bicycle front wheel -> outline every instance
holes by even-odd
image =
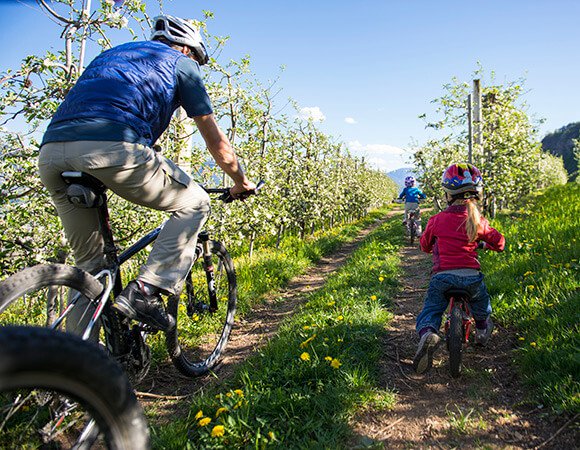
[[[447,341],[449,353],[449,367],[451,376],[455,378],[459,376],[461,371],[461,365],[462,357],[464,332],[463,327],[463,315],[461,310],[457,305],[451,310],[450,325],[447,337]]]
[[[70,334],[66,334],[45,328],[8,326],[0,329],[0,433],[0,448],[99,448],[140,450],[149,448],[149,434],[146,420],[129,382],[121,367],[95,345]]]
[[[181,373],[190,377],[203,375],[216,366],[229,338],[233,325],[237,299],[237,284],[233,262],[224,245],[216,241],[208,241],[212,258],[204,258],[201,244],[198,244],[196,261],[186,279],[184,288],[180,295],[171,296],[168,301],[167,311],[176,318],[177,325],[173,330],[166,333],[166,342],[169,354],[174,364]]]

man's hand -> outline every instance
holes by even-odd
[[[233,187],[229,190],[231,195],[234,199],[238,199],[241,193],[242,194],[248,191],[254,191],[256,187],[256,185],[252,182],[244,178],[243,182],[239,183],[235,183]],[[242,196],[241,200],[245,199],[246,198]]]

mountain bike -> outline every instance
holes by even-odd
[[[416,238],[420,237],[422,231],[420,215],[420,210],[418,206],[417,209],[412,209],[408,211],[407,219],[403,221],[404,227],[405,225],[406,234],[409,238],[410,244],[414,243]],[[404,200],[400,199],[396,199],[392,201],[395,203],[404,203]]]
[[[84,339],[98,340],[104,343],[111,355],[122,364],[133,384],[139,382],[147,374],[150,363],[150,349],[146,342],[147,336],[159,331],[142,323],[135,323],[113,310],[110,300],[118,295],[123,289],[121,266],[157,238],[163,225],[150,232],[119,254],[116,247],[109,221],[106,188],[98,179],[81,172],[63,172],[62,176],[66,183],[68,200],[78,207],[96,208],[105,245],[104,250],[107,263],[104,269],[94,274],[63,264],[40,265],[28,268],[9,277],[0,284],[0,321],[4,324],[21,324],[47,326],[56,329],[77,332]],[[195,252],[195,261],[185,281],[183,291],[176,295],[170,295],[167,300],[167,312],[176,319],[176,327],[165,333],[165,344],[172,362],[181,373],[189,377],[202,375],[215,367],[227,343],[233,324],[237,298],[236,276],[232,260],[224,245],[212,239],[207,231],[201,231],[198,236]],[[210,194],[220,194],[220,199],[226,202],[233,201],[228,188],[204,189]],[[263,186],[261,181],[254,192],[243,193],[243,198],[256,192]]]
[[[85,341],[74,335],[62,333],[48,328],[7,326],[0,329],[0,448],[8,449],[25,448],[68,448],[81,449],[98,448],[140,450],[149,449],[149,434],[147,422],[126,375],[120,366],[95,344]]]
[[[449,354],[449,369],[452,377],[458,377],[461,372],[462,355],[464,348],[468,343],[472,327],[475,322],[471,314],[469,307],[469,303],[471,296],[467,290],[454,288],[445,292],[445,297],[448,301],[449,305],[444,326],[447,347]]]

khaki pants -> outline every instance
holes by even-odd
[[[419,203],[415,202],[406,202],[405,205],[404,219],[405,221],[408,219],[409,215],[409,211],[414,210],[419,210]],[[417,219],[419,219],[420,214],[419,212]]]
[[[139,278],[170,293],[177,293],[193,262],[197,234],[209,215],[210,207],[209,197],[201,187],[171,161],[161,156],[145,145],[120,142],[97,141],[51,142],[42,146],[39,158],[39,169],[41,180],[50,193],[64,228],[68,240],[73,250],[77,267],[93,272],[104,266],[103,240],[100,234],[96,209],[77,208],[68,201],[65,192],[67,187],[61,177],[62,171],[82,171],[97,178],[116,194],[131,202],[168,213],[172,214],[154,243],[146,264],[141,268]]]

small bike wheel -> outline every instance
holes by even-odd
[[[463,315],[461,309],[456,306],[451,310],[449,331],[447,337],[447,345],[449,352],[449,365],[451,376],[455,378],[459,376],[461,371],[461,367],[463,344],[464,331],[463,328]]]
[[[410,236],[410,244],[413,244],[415,240],[416,236],[416,225],[413,218],[413,220],[411,224],[409,232]]]
[[[102,284],[89,273],[77,268],[61,264],[39,265],[27,268],[5,279],[0,285],[0,325],[24,325],[49,327],[75,334],[82,335],[94,311],[94,300],[98,298],[103,289]],[[108,349],[115,354],[122,354],[126,352],[120,339],[121,333],[109,333],[104,336]],[[121,319],[106,307],[107,314],[102,316],[102,321],[107,321],[106,326],[107,330],[119,328]],[[65,316],[61,318],[70,301],[76,298],[76,303],[70,309]],[[96,341],[99,337],[97,325],[91,338]]]
[[[0,328],[0,429],[0,448],[99,448],[140,450],[149,448],[149,433],[146,420],[129,382],[121,367],[96,345],[74,336],[46,328],[8,326]]]
[[[187,376],[200,376],[214,368],[227,344],[233,325],[237,299],[237,288],[236,277],[232,259],[223,245],[216,241],[208,241],[211,252],[211,261],[205,261],[200,243],[197,248],[197,258],[186,280],[185,287],[180,295],[171,296],[168,301],[167,311],[176,318],[177,326],[166,334],[166,342],[170,357],[179,371]]]

